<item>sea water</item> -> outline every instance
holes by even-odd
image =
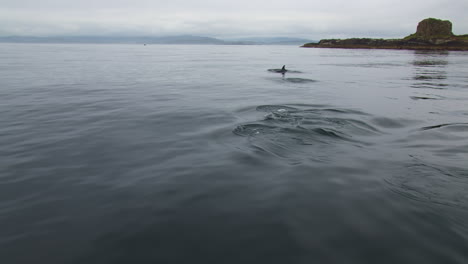
[[[269,263],[468,263],[468,52],[381,50],[310,49],[288,46],[84,45],[64,44],[0,44],[0,263]],[[267,71],[283,66],[290,70],[284,74]]]

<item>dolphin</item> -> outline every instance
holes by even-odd
[[[283,74],[287,72],[288,71],[285,67],[285,65],[283,65],[281,69],[269,69],[268,71],[272,72],[281,73]]]

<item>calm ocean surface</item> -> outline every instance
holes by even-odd
[[[468,53],[382,50],[305,49],[292,46],[219,46],[0,44],[0,263],[92,264],[123,263],[321,263],[371,264],[380,263],[468,263]],[[284,65],[294,71],[283,75],[266,71]]]

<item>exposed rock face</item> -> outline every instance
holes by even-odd
[[[425,39],[439,38],[450,37],[454,36],[452,32],[452,24],[450,21],[446,20],[442,20],[431,18],[430,18],[422,20],[418,25],[417,28],[416,36]]]

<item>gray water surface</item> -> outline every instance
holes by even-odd
[[[252,263],[468,263],[468,58],[468,53],[382,50],[306,49],[288,46],[219,46],[0,44],[0,258],[2,263]],[[284,75],[267,71],[284,65],[292,71]]]

